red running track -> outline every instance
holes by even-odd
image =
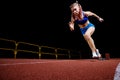
[[[101,60],[93,59],[85,59],[69,60],[65,60],[45,59],[0,59],[0,80],[113,80],[114,78],[116,68],[118,65],[120,61],[120,59]]]

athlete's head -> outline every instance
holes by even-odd
[[[82,11],[82,7],[78,2],[77,0],[76,2],[70,5],[71,12],[74,14],[80,14]]]

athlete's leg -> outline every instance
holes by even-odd
[[[97,57],[101,56],[98,52],[98,50],[96,48],[93,38],[91,36],[94,32],[95,31],[95,27],[93,26],[94,27],[89,27],[87,30],[84,35],[83,35],[89,46],[92,52],[92,57]],[[98,54],[96,54],[97,52]],[[99,56],[97,55],[99,54]]]

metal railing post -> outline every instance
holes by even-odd
[[[15,60],[16,59],[17,51],[18,44],[19,43],[15,42],[15,46],[14,55]]]

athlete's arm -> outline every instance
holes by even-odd
[[[94,13],[90,11],[84,11],[84,14],[87,16],[93,16],[97,18],[100,22],[104,21],[103,18],[100,17]]]

